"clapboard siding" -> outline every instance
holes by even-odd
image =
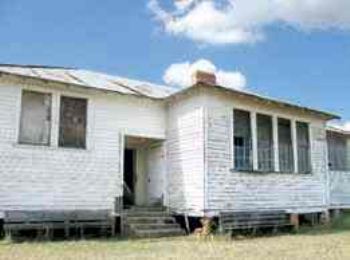
[[[202,213],[204,208],[204,112],[202,104],[201,96],[197,95],[196,97],[186,98],[170,102],[168,109],[167,144],[167,161],[168,185],[167,189],[168,193],[168,203],[171,208],[179,213],[186,213],[194,215],[198,215]]]
[[[282,209],[301,212],[311,212],[325,209],[329,204],[329,199],[332,206],[350,206],[350,174],[343,172],[333,172],[327,180],[327,147],[324,121],[308,113],[297,112],[292,110],[208,88],[203,89],[199,88],[173,97],[166,101],[159,101],[96,91],[67,88],[49,83],[40,86],[18,83],[2,82],[0,89],[0,213],[7,209],[92,209],[113,208],[114,198],[122,195],[123,178],[122,173],[122,164],[123,135],[139,136],[160,139],[165,139],[165,153],[153,157],[165,156],[166,166],[154,170],[154,182],[165,186],[165,204],[178,213],[184,213],[195,216],[222,211],[235,211],[265,209]],[[312,165],[313,173],[308,175],[273,173],[264,174],[235,172],[233,168],[233,108],[242,109],[310,123]],[[48,148],[17,144],[21,92],[23,88],[53,93],[52,113],[51,144]],[[87,150],[58,148],[59,100],[60,95],[88,98]],[[159,198],[162,190],[157,187],[156,194],[149,194],[153,197]],[[164,172],[162,178],[157,178]],[[331,187],[329,192],[328,183]],[[152,163],[148,162],[150,168]]]
[[[326,195],[326,176],[327,172],[326,151],[326,142],[324,122],[311,117],[304,117],[287,110],[266,106],[227,95],[223,95],[214,91],[208,91],[206,106],[207,112],[206,124],[207,130],[206,147],[207,173],[206,190],[206,211],[215,214],[220,211],[234,211],[266,209],[282,209],[301,212],[308,212],[322,209],[327,206]],[[313,171],[312,175],[294,174],[270,173],[266,174],[233,172],[233,141],[233,107],[248,110],[256,109],[256,112],[309,122],[311,127],[311,156]]]
[[[77,91],[72,89],[52,87],[48,86],[20,85],[4,81],[0,86],[0,148],[0,212],[9,209],[94,209],[104,208],[113,209],[114,198],[122,195],[121,148],[121,134],[131,134],[152,137],[165,137],[165,108],[162,102],[139,98],[93,91]],[[53,94],[51,144],[48,148],[17,144],[17,138],[21,91],[22,87],[42,91],[49,91]],[[58,133],[59,95],[67,95],[88,98],[87,150],[58,148],[57,143]]]
[[[331,171],[330,174],[330,200],[331,208],[350,208],[350,172],[346,171]]]

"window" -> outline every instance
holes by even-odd
[[[309,125],[306,123],[301,122],[297,122],[296,124],[297,140],[298,161],[298,168],[300,173],[310,173],[311,171],[311,164],[310,151],[309,130]]]
[[[253,170],[252,163],[252,147],[251,128],[250,113],[245,111],[238,110],[234,110],[234,153],[235,157],[234,160],[234,165],[235,169],[240,170]]]
[[[21,114],[20,118],[19,143],[23,144],[42,145],[50,145],[51,115],[51,94],[43,93],[33,91],[23,90],[22,95]]]
[[[66,97],[61,97],[60,115],[59,138],[59,147],[80,148],[86,148],[86,128],[87,118],[87,100],[78,98]]]
[[[283,172],[294,172],[294,164],[293,147],[292,140],[291,121],[286,119],[279,118],[278,121],[278,139],[279,157],[279,161],[280,171]]]
[[[257,117],[257,133],[258,155],[258,170],[266,172],[274,170],[274,161],[273,136],[272,117],[264,115],[258,114]]]
[[[293,125],[291,120],[283,118],[278,118],[274,121],[272,116],[257,113],[254,117],[256,122],[252,122],[251,113],[247,111],[238,110],[234,110],[234,138],[233,142],[234,150],[234,170],[268,172],[275,172],[277,167],[281,173],[295,173],[297,166],[299,173],[312,173],[311,153],[310,128],[309,123],[301,122],[297,122]],[[328,140],[333,145],[329,145],[329,160],[331,169],[346,169],[350,171],[350,154],[347,150],[347,140],[342,139],[338,140],[333,138]],[[253,123],[257,126],[252,129]]]
[[[328,152],[328,157],[330,170],[335,171],[348,171],[349,169],[349,160],[347,148],[347,137],[341,134],[334,132],[328,132],[327,134]]]

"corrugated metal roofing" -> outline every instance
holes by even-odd
[[[134,95],[160,99],[168,97],[176,91],[176,89],[141,81],[133,80],[91,71],[78,69],[57,67],[38,66],[24,65],[25,66],[4,64],[0,66],[0,72],[2,72],[20,76],[35,78],[70,84],[97,89],[118,92],[124,94]]]
[[[164,99],[174,95],[180,94],[185,92],[192,87],[185,89],[179,89],[158,85],[152,83],[134,80],[92,71],[78,69],[61,67],[56,67],[33,65],[0,64],[0,72],[21,76],[41,79],[70,84],[83,87],[116,92],[128,95],[134,95],[158,99]],[[277,100],[254,93],[225,87],[226,86],[208,86],[211,87],[215,87],[229,91],[237,95],[243,95],[247,97],[270,103],[276,104],[325,117],[328,119],[337,119],[340,117],[334,114],[283,101]]]

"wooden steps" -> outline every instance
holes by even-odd
[[[126,213],[124,221],[124,227],[126,234],[131,237],[140,238],[152,238],[165,237],[180,236],[185,235],[185,232],[175,220],[164,208],[160,207],[134,207],[129,210]]]

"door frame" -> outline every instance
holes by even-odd
[[[122,178],[121,177],[122,187],[122,197],[124,197],[124,177],[125,149],[129,149],[126,145],[127,138],[144,138],[165,143],[165,136],[153,135],[131,134],[126,133],[128,132],[122,132],[120,136],[120,142],[121,146],[120,151],[120,170]],[[163,189],[163,202],[162,200],[163,205],[167,205],[168,194],[167,193],[167,174],[166,159],[165,155],[164,161],[165,165],[165,170],[163,178],[164,177],[162,191]],[[139,149],[135,148],[137,149],[133,149],[135,153],[136,159],[134,167],[135,167],[134,178],[136,177],[136,182],[139,178],[139,173],[140,157],[141,159],[140,153],[144,149]],[[134,205],[137,205],[137,184],[135,182],[134,191]],[[144,196],[148,199],[148,192],[146,187]],[[166,146],[163,144],[164,154],[166,155]],[[147,180],[149,178],[146,178],[146,182]],[[145,186],[147,186],[147,182],[146,184]]]

